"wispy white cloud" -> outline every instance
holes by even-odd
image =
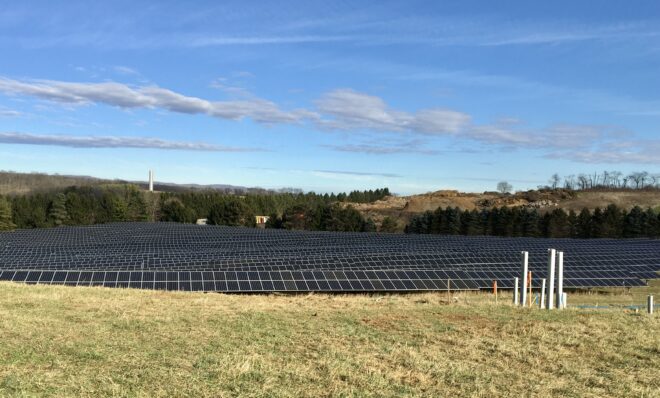
[[[119,65],[118,66],[114,66],[113,69],[114,71],[120,74],[127,75],[140,75],[140,73],[135,69],[130,67]]]
[[[509,149],[531,149],[544,152],[549,156],[563,156],[571,151],[580,151],[571,159],[586,162],[609,158],[616,162],[645,163],[653,162],[653,155],[643,148],[631,151],[625,155],[607,150],[604,145],[635,137],[632,133],[611,126],[559,124],[539,128],[527,126],[517,119],[503,119],[491,124],[475,124],[468,113],[439,107],[409,111],[399,110],[388,105],[382,98],[350,89],[337,89],[322,95],[311,109],[282,110],[276,103],[250,95],[237,100],[215,101],[186,95],[154,85],[136,86],[113,82],[82,83],[42,80],[17,80],[0,77],[0,91],[10,95],[23,95],[71,105],[103,104],[128,109],[143,108],[160,109],[175,113],[202,114],[221,119],[236,120],[247,118],[266,124],[290,124],[307,123],[327,131],[338,131],[387,137],[388,132],[405,140],[397,142],[382,139],[369,142],[349,142],[323,145],[335,151],[384,155],[405,153],[432,155],[441,152],[428,146],[428,141],[436,137],[444,137],[455,141]],[[14,111],[7,111],[5,116],[15,116]],[[112,146],[111,139],[105,145]]]
[[[649,14],[646,20],[630,19],[622,16],[618,22],[598,22],[577,11],[573,19],[557,18],[553,14],[533,17],[529,19],[517,18],[507,12],[491,12],[482,7],[478,13],[437,13],[430,7],[404,9],[395,3],[383,2],[357,7],[353,4],[276,4],[242,5],[237,7],[227,4],[203,6],[198,4],[194,11],[175,4],[161,4],[151,7],[104,5],[84,7],[74,3],[60,6],[56,9],[49,7],[31,7],[15,2],[0,12],[1,25],[10,29],[11,34],[0,37],[0,45],[35,47],[81,46],[98,48],[129,49],[179,47],[242,46],[296,44],[347,42],[351,44],[380,46],[394,44],[436,46],[510,46],[572,43],[591,40],[601,40],[613,43],[629,40],[645,39],[649,41],[657,40],[658,24],[656,15]],[[30,24],[31,29],[24,31],[17,28]]]
[[[317,121],[318,125],[324,128],[330,129],[347,130],[364,129],[401,132],[411,132],[427,134],[439,134],[456,133],[470,122],[470,116],[464,113],[443,108],[424,109],[414,113],[395,110],[387,105],[384,100],[379,97],[361,93],[351,89],[337,89],[326,94],[316,101],[317,109],[321,116]]]
[[[398,174],[392,173],[361,172],[357,171],[350,171],[328,170],[313,170],[317,173],[336,174],[340,175],[363,176],[379,177],[392,178],[401,178],[402,176]]]
[[[202,36],[193,38],[182,43],[188,46],[195,47],[226,46],[249,45],[266,45],[289,44],[316,43],[347,41],[352,41],[356,38],[349,36],[334,36],[314,35],[292,36],[221,36],[210,35],[208,36]]]
[[[390,65],[392,78],[407,81],[435,81],[472,88],[476,86],[488,89],[504,96],[521,100],[530,99],[542,99],[547,102],[549,98],[564,103],[569,103],[583,108],[616,113],[621,115],[642,116],[659,116],[660,101],[652,99],[641,99],[606,91],[576,87],[571,87],[531,80],[514,76],[479,73],[471,70],[436,70],[431,71],[399,65]]]
[[[103,136],[82,136],[60,135],[48,135],[14,132],[0,132],[0,143],[5,144],[13,144],[58,146],[78,148],[133,148],[152,149],[175,150],[217,152],[254,152],[263,151],[262,149],[254,148],[247,148],[224,146],[200,142],[192,142],[170,141],[157,138],[141,137]]]
[[[630,135],[628,131],[612,126],[564,124],[558,124],[540,128],[533,128],[525,125],[519,121],[503,120],[491,125],[473,125],[462,131],[461,136],[481,143],[518,148],[547,149],[560,148],[584,148],[606,140]]]
[[[361,153],[373,155],[413,154],[430,155],[435,155],[441,153],[440,151],[427,148],[420,144],[388,144],[360,143],[357,144],[348,143],[344,144],[326,144],[321,146],[325,148],[340,152],[355,153]]]
[[[624,163],[633,164],[641,164],[660,165],[660,140],[631,140],[629,141],[608,142],[603,144],[596,144],[590,148],[574,150],[553,151],[544,156],[548,158],[553,159],[566,159],[584,163],[607,164],[620,164]]]
[[[615,23],[607,25],[591,25],[556,22],[552,25],[528,26],[524,25],[497,32],[489,38],[482,42],[482,45],[489,46],[556,44],[596,40],[601,41],[619,41],[635,39],[653,39],[660,36],[659,30],[641,21],[625,23]]]
[[[17,117],[22,116],[22,113],[18,111],[10,109],[2,108],[0,108],[0,117]]]
[[[84,83],[42,80],[21,81],[7,78],[0,78],[0,92],[17,95],[26,95],[57,102],[79,105],[85,105],[97,103],[124,108],[158,108],[178,113],[197,114],[203,114],[224,119],[239,120],[245,118],[249,118],[262,123],[293,123],[302,119],[304,115],[296,111],[283,111],[273,102],[258,98],[236,101],[211,101],[196,97],[188,96],[157,86],[131,86],[117,82]]]
[[[403,176],[399,174],[393,173],[372,172],[364,171],[328,170],[313,170],[291,169],[279,169],[267,167],[246,167],[246,169],[257,170],[261,172],[278,173],[291,173],[312,174],[320,177],[336,179],[340,179],[347,176],[359,179],[373,178],[377,177],[380,178],[402,178]]]

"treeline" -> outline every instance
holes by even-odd
[[[655,238],[660,237],[660,215],[650,208],[645,210],[637,206],[628,211],[621,209],[613,204],[604,209],[597,208],[592,212],[585,208],[579,213],[557,209],[541,215],[536,209],[503,207],[486,210],[461,211],[457,208],[448,207],[426,212],[413,217],[405,229],[405,233],[461,235],[486,235],[510,237],[582,238],[637,238],[644,237]]]
[[[660,173],[652,173],[645,171],[632,172],[627,174],[617,171],[604,171],[591,174],[568,175],[562,178],[556,173],[552,175],[548,182],[548,186],[539,186],[538,189],[556,189],[562,187],[571,190],[613,189],[660,189]]]
[[[316,204],[298,204],[285,209],[282,215],[272,214],[266,224],[266,228],[299,230],[333,231],[356,232],[376,232],[376,226],[373,220],[364,218],[359,211],[350,206],[342,206],[336,203],[320,203]]]
[[[40,228],[64,225],[83,225],[96,224],[117,221],[145,221],[154,218],[155,207],[154,202],[135,186],[129,185],[107,185],[103,186],[70,187],[61,192],[38,193],[26,195],[13,196],[2,199],[11,216],[11,222],[17,228]]]
[[[274,219],[289,217],[294,208],[304,208],[311,213],[318,210],[323,216],[313,216],[320,220],[318,224],[306,223],[300,229],[357,230],[368,230],[369,227],[357,227],[351,223],[356,214],[333,205],[342,201],[362,201],[375,200],[389,194],[388,188],[366,191],[355,191],[348,194],[324,194],[293,192],[237,195],[211,191],[195,191],[179,193],[152,193],[141,190],[138,186],[130,184],[106,184],[102,185],[74,187],[46,192],[0,197],[0,229],[52,227],[62,225],[83,225],[127,221],[169,221],[191,223],[205,217],[210,224],[255,226],[255,215],[272,215]]]
[[[339,202],[347,201],[352,194],[354,199],[365,200],[370,197],[375,198],[374,190],[360,193],[356,192],[349,194],[327,194],[321,195],[313,193],[264,195],[229,196],[212,193],[165,194],[161,196],[161,206],[160,217],[162,221],[191,222],[198,218],[207,218],[207,223],[212,225],[255,226],[255,215],[269,215],[265,228],[305,230],[368,232],[376,231],[376,225],[372,220],[364,218],[359,211],[350,206],[342,206]],[[386,232],[394,232],[390,220],[385,224]],[[388,190],[384,188],[379,195]]]
[[[391,195],[388,188],[379,189],[366,191],[353,191],[348,194],[342,193],[336,195],[336,200],[342,202],[365,203],[370,203],[384,198]]]
[[[20,173],[0,170],[0,195],[15,194],[22,194],[30,192],[51,192],[57,190],[62,190],[68,187],[75,186],[86,186],[97,185],[110,182],[110,181],[98,179],[92,177],[78,176],[50,175],[42,173]]]

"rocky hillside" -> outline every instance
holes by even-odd
[[[503,206],[512,207],[520,206],[538,209],[542,212],[558,208],[566,210],[573,210],[577,212],[584,208],[593,209],[597,207],[604,208],[610,204],[614,204],[621,208],[629,209],[637,205],[642,207],[660,208],[660,194],[659,190],[577,191],[559,189],[550,190],[519,192],[512,194],[501,194],[496,192],[472,193],[463,193],[453,190],[444,190],[424,194],[398,197],[394,195],[372,203],[351,203],[347,204],[356,208],[366,217],[370,217],[379,225],[386,216],[394,218],[402,229],[411,216],[426,211],[432,211],[440,207],[457,207],[463,210],[484,209]]]

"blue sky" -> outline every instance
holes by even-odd
[[[563,1],[541,2],[520,1],[292,2],[140,2],[94,2],[0,1],[0,169],[144,180],[150,167],[158,180],[182,183],[218,183],[271,188],[294,187],[321,192],[388,187],[401,195],[450,188],[472,191],[493,190],[499,180],[507,180],[518,190],[544,185],[554,172],[565,175],[607,170],[660,172],[660,4],[656,1]]]

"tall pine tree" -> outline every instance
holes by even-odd
[[[10,202],[4,197],[0,197],[0,231],[7,231],[15,229],[15,225],[12,221],[12,210]]]
[[[59,193],[54,198],[50,208],[49,214],[49,218],[55,226],[60,226],[64,224],[69,219],[66,207],[66,197],[63,193]]]

